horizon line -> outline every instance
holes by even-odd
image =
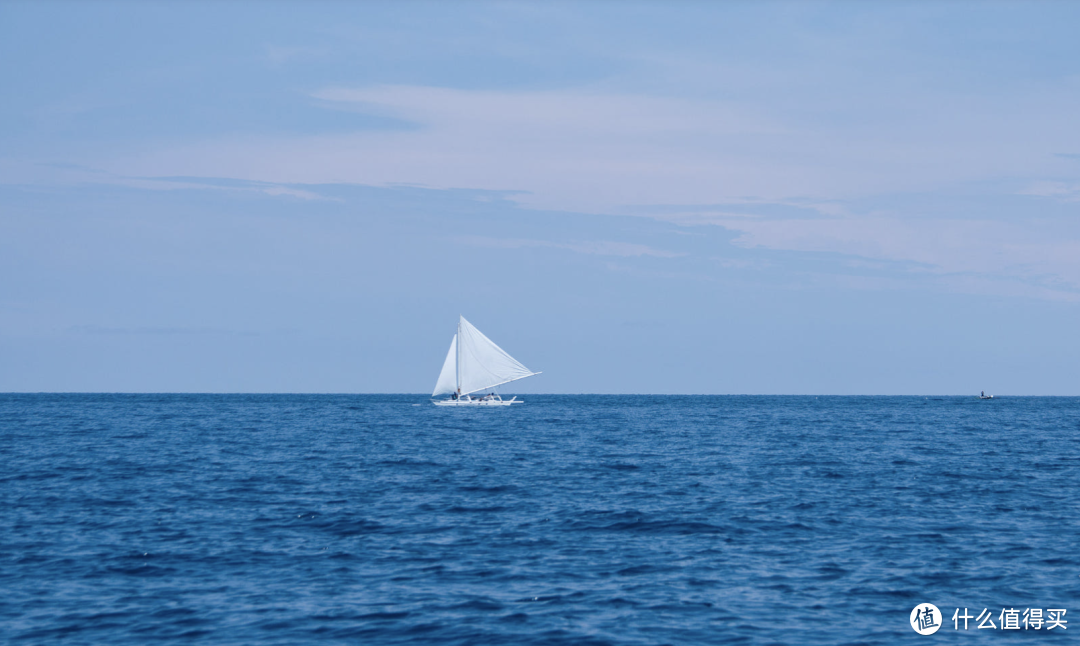
[[[438,398],[420,393],[394,392],[315,392],[269,391],[260,392],[226,391],[217,392],[209,391],[1,391],[0,396],[9,395],[202,395],[229,396],[407,396],[434,400]],[[661,397],[979,397],[975,393],[943,394],[926,393],[914,394],[854,393],[841,394],[833,393],[657,393],[637,392],[615,393],[553,393],[517,393],[518,396],[634,396]],[[1080,397],[1080,395],[1010,394],[993,394],[991,398],[1048,397]]]

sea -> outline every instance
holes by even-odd
[[[434,407],[425,395],[0,394],[0,644],[450,644],[574,645],[745,644],[1061,643],[1080,633],[1080,398],[725,396],[525,396],[522,406],[474,409]],[[910,614],[923,603],[936,605],[934,637],[915,632]]]

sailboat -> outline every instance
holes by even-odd
[[[504,401],[496,392],[481,396],[474,395],[517,380],[539,374],[531,371],[490,340],[462,316],[459,320],[457,332],[453,338],[432,396],[451,395],[446,399],[432,401],[437,406],[507,406],[521,402],[515,397]]]

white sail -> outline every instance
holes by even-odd
[[[461,395],[473,393],[537,374],[531,371],[504,351],[461,316],[459,323],[457,339],[457,382]],[[440,376],[439,384],[443,384],[443,376]],[[449,356],[443,372],[450,361]]]
[[[448,353],[445,360],[432,396],[436,396],[455,393],[457,385],[457,335],[455,335],[452,340]]]

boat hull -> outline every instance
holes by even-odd
[[[524,402],[515,399],[509,400],[487,400],[473,399],[469,400],[463,399],[454,400],[450,399],[444,400],[432,400],[436,406],[459,406],[470,407],[505,406],[509,406],[513,404],[520,404]]]

